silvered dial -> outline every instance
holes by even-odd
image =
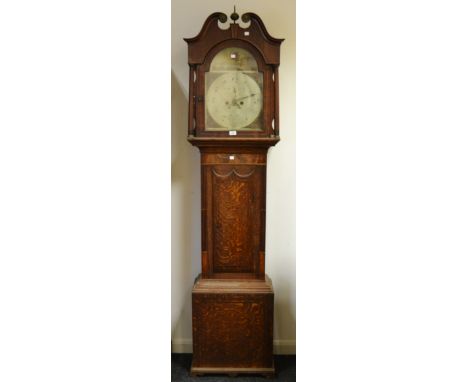
[[[256,120],[260,113],[262,108],[262,97],[261,90],[257,82],[250,76],[239,71],[233,71],[221,75],[212,82],[207,91],[206,102],[207,109],[212,119],[219,125],[224,128],[231,130],[236,130],[246,128]]]

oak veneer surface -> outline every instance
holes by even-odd
[[[267,374],[274,372],[273,357],[273,313],[274,295],[271,281],[266,275],[265,280],[213,280],[200,278],[196,280],[192,293],[192,301],[193,355],[192,372],[213,373],[254,372]]]

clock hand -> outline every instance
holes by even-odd
[[[234,100],[237,101],[247,98],[257,95],[254,93],[251,94],[243,97],[237,98]]]

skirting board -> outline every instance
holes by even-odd
[[[281,354],[283,355],[296,354],[296,340],[273,340],[273,348],[274,354]],[[192,353],[192,339],[173,339],[171,342],[171,352],[176,353]]]

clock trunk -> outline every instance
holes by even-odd
[[[242,151],[238,149],[224,150],[220,148],[214,149],[201,149],[202,178],[202,271],[203,277],[212,278],[263,278],[264,274],[265,199],[266,181],[266,150],[251,149]]]

